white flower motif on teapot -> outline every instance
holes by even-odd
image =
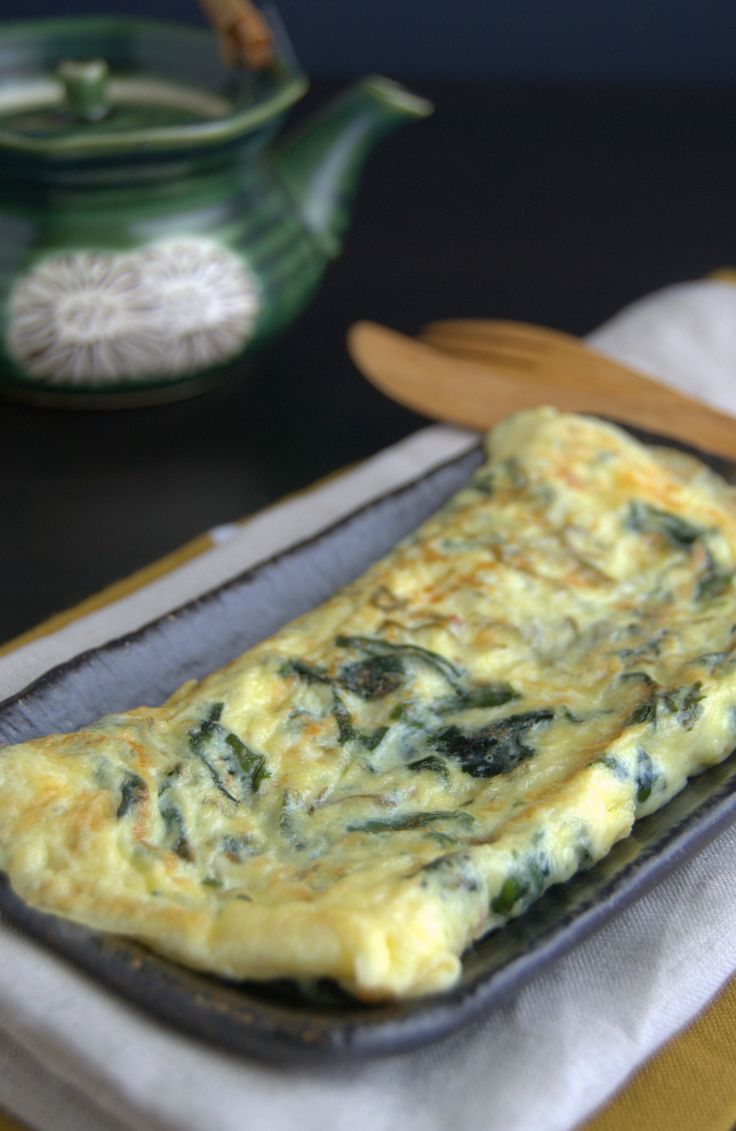
[[[118,254],[96,251],[81,251],[48,257],[17,283],[10,298],[8,344],[11,355],[30,377],[52,384],[86,386],[167,377],[172,379],[223,363],[241,352],[251,335],[259,307],[257,284],[241,260],[221,245],[205,238],[183,237],[153,244],[134,252]]]

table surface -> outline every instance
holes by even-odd
[[[202,397],[161,407],[121,411],[76,412],[1,404],[0,643],[175,548],[210,526],[234,520],[344,465],[360,460],[423,425],[424,419],[392,403],[371,387],[353,367],[344,348],[345,332],[354,319],[371,318],[410,333],[436,317],[481,316],[524,319],[583,334],[644,293],[736,263],[736,90],[518,87],[479,83],[428,82],[419,88],[437,104],[434,117],[394,135],[375,153],[365,174],[343,256],[331,266],[316,301],[252,374],[243,372]],[[317,82],[295,117],[307,112],[336,88]]]

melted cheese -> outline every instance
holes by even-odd
[[[113,715],[79,733],[44,738],[0,751],[0,862],[16,891],[31,904],[104,930],[130,934],[177,961],[230,978],[331,977],[365,1000],[439,991],[457,979],[462,952],[474,939],[520,913],[547,888],[603,857],[639,817],[666,803],[694,773],[726,757],[734,747],[736,506],[732,490],[696,461],[671,451],[645,448],[612,426],[544,409],[510,418],[491,435],[489,461],[448,505],[351,586],[200,683],[185,684],[165,705]]]

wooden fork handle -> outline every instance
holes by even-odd
[[[420,333],[422,337],[435,334],[443,338],[449,338],[456,335],[466,342],[474,338],[481,347],[489,341],[497,342],[500,336],[506,335],[511,342],[538,342],[540,326],[534,324],[518,321],[498,319],[447,319],[435,320],[425,325]],[[544,327],[544,338],[561,348],[580,349],[580,338],[563,330]]]
[[[377,388],[402,404],[425,415],[478,430],[493,426],[509,413],[550,404],[563,410],[603,415],[662,435],[673,437],[725,457],[736,458],[736,420],[670,388],[651,382],[619,381],[613,396],[608,382],[603,389],[592,380],[581,380],[574,386],[524,375],[511,375],[493,370],[489,365],[446,355],[418,341],[368,321],[354,324],[348,332],[348,349],[355,364]]]

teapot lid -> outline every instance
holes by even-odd
[[[308,83],[294,62],[281,28],[276,28],[277,63],[270,71],[257,73],[226,68],[219,58],[215,36],[206,30],[183,24],[111,16],[0,24],[0,149],[32,157],[57,159],[195,148],[231,141],[274,120],[304,93]]]

